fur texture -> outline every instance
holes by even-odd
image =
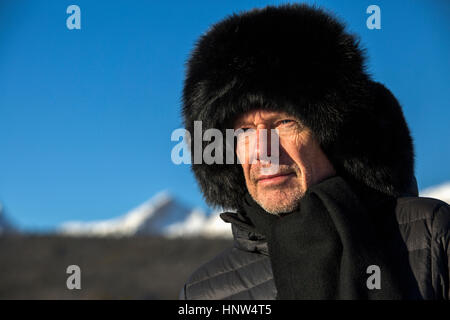
[[[203,129],[216,128],[223,130],[233,128],[232,123],[237,116],[251,109],[262,108],[286,111],[296,116],[313,131],[321,146],[339,174],[348,179],[391,196],[406,194],[414,179],[414,154],[412,140],[399,103],[387,88],[373,81],[365,70],[363,50],[354,36],[345,31],[345,26],[330,14],[316,8],[304,5],[286,5],[277,7],[267,7],[229,16],[213,26],[197,42],[188,62],[183,94],[183,112],[185,128],[193,134],[194,121],[201,120]],[[206,200],[210,205],[237,209],[246,189],[241,165],[193,164],[192,168]]]

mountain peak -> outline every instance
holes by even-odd
[[[218,214],[209,216],[202,210],[198,208],[190,208],[180,203],[167,191],[162,191],[141,204],[127,212],[123,215],[115,218],[105,220],[85,222],[75,221],[63,223],[58,230],[59,232],[67,235],[82,236],[129,236],[149,234],[154,235],[159,235],[171,237],[203,235],[213,237],[217,230],[221,231],[218,236],[222,237],[228,232],[231,237],[230,226],[221,220]],[[216,227],[217,223],[221,227]],[[221,230],[225,228],[225,232]]]

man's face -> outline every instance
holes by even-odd
[[[234,129],[251,129],[249,135],[242,134],[238,139],[236,149],[238,158],[242,165],[247,188],[249,193],[258,204],[268,212],[274,214],[287,213],[297,209],[299,201],[306,191],[308,187],[335,174],[335,170],[319,146],[310,129],[306,127],[296,118],[285,113],[281,112],[262,110],[253,110],[239,117],[234,124]],[[275,129],[279,138],[279,165],[272,165],[264,159],[264,155],[271,157],[271,129]],[[263,128],[267,133],[267,139],[259,139]]]

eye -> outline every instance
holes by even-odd
[[[253,128],[247,127],[239,127],[241,128],[236,129],[243,132],[241,133],[247,132]]]
[[[289,124],[293,122],[294,122],[294,120],[288,119],[283,119],[285,120],[282,120],[278,123],[283,125],[284,124]]]

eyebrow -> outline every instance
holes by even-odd
[[[289,119],[295,120],[300,122],[296,117],[288,114],[284,114],[280,116],[279,116],[276,114],[273,115],[270,115],[265,118],[264,121],[272,121],[276,118],[280,118],[276,120],[280,120]],[[236,126],[250,125],[254,125],[253,121],[249,120],[237,120],[235,126],[238,127]]]

